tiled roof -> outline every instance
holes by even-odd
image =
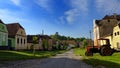
[[[107,15],[102,19],[115,19],[120,20],[120,15],[115,14],[113,15]]]
[[[0,23],[4,24],[2,20],[0,18]]]
[[[38,37],[38,39],[37,44],[40,38],[41,40],[44,39],[50,39],[52,38],[47,35],[28,35],[27,36],[27,41],[28,43],[32,43],[33,42],[32,39],[34,36],[37,37]]]
[[[27,43],[33,43],[33,38],[34,36],[37,37],[39,36],[35,35],[27,35]],[[38,40],[39,40],[39,39],[38,38]],[[37,42],[38,44],[38,41]]]
[[[18,23],[12,23],[10,24],[6,24],[6,25],[8,32],[8,36],[11,37],[15,37],[15,36],[17,32],[20,28],[24,30],[24,28]]]
[[[95,20],[95,24],[99,26],[100,26],[100,21],[102,20]]]
[[[100,37],[102,37],[112,35],[113,31],[113,28],[117,25],[119,20],[120,20],[120,15],[113,15],[109,16],[107,15],[101,20],[96,20],[96,24],[99,26],[100,30],[99,29],[100,33]]]

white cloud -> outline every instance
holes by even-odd
[[[12,13],[14,12],[7,9],[0,9],[0,19],[4,21],[2,22],[8,23],[21,22],[28,22],[26,19],[21,17],[22,14],[18,12]]]
[[[118,13],[119,12],[120,14],[120,9],[119,11],[120,7],[120,1],[118,0],[108,0],[110,1],[106,0],[96,0],[95,2],[97,10],[100,12],[103,12],[108,14],[109,13]]]
[[[76,9],[73,9],[69,10],[64,13],[66,18],[66,21],[70,24],[71,24],[75,21],[76,17],[80,16],[80,10]]]
[[[42,8],[48,11],[51,11],[51,0],[37,0],[36,3]]]
[[[84,11],[87,11],[88,9],[88,0],[70,0],[71,4],[70,3],[71,7]]]
[[[12,2],[17,6],[20,6],[21,2],[21,0],[9,0]]]
[[[68,5],[72,8],[69,10],[64,12],[64,16],[63,17],[65,18],[66,22],[68,22],[70,24],[74,23],[78,18],[79,17],[82,15],[86,14],[86,13],[88,10],[88,0],[68,0],[70,1],[70,5]]]
[[[64,18],[65,20],[64,16],[60,16],[62,17],[59,17],[59,20],[61,24],[64,24],[65,22]]]

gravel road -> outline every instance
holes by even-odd
[[[71,50],[62,54],[59,54],[53,57],[45,59],[38,59],[26,60],[22,61],[24,60],[19,61],[5,62],[1,64],[0,63],[0,68],[92,68],[92,66],[88,65],[82,61],[81,60],[82,57],[80,56],[76,56],[73,54],[73,50]]]

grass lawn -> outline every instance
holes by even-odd
[[[32,51],[10,51],[4,50],[0,50],[0,62],[4,61],[8,61],[21,60],[31,59],[42,58],[47,58],[55,55],[61,53],[65,52],[65,50],[61,50],[49,51],[36,51],[35,56],[33,56]]]
[[[74,48],[74,52],[76,55],[80,55],[83,56],[83,61],[87,63],[88,64],[92,65],[93,67],[100,66],[105,66],[107,68],[120,68],[120,52],[115,53],[111,56],[101,56],[97,53],[93,55],[95,56],[89,57],[85,56],[84,52],[85,54],[85,49],[76,48],[75,50]]]

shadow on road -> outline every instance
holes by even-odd
[[[104,66],[106,68],[120,68],[120,64],[113,62],[103,60],[93,59],[86,59],[82,60],[84,61],[88,64],[93,65],[93,67]],[[120,62],[119,60],[118,62]]]

